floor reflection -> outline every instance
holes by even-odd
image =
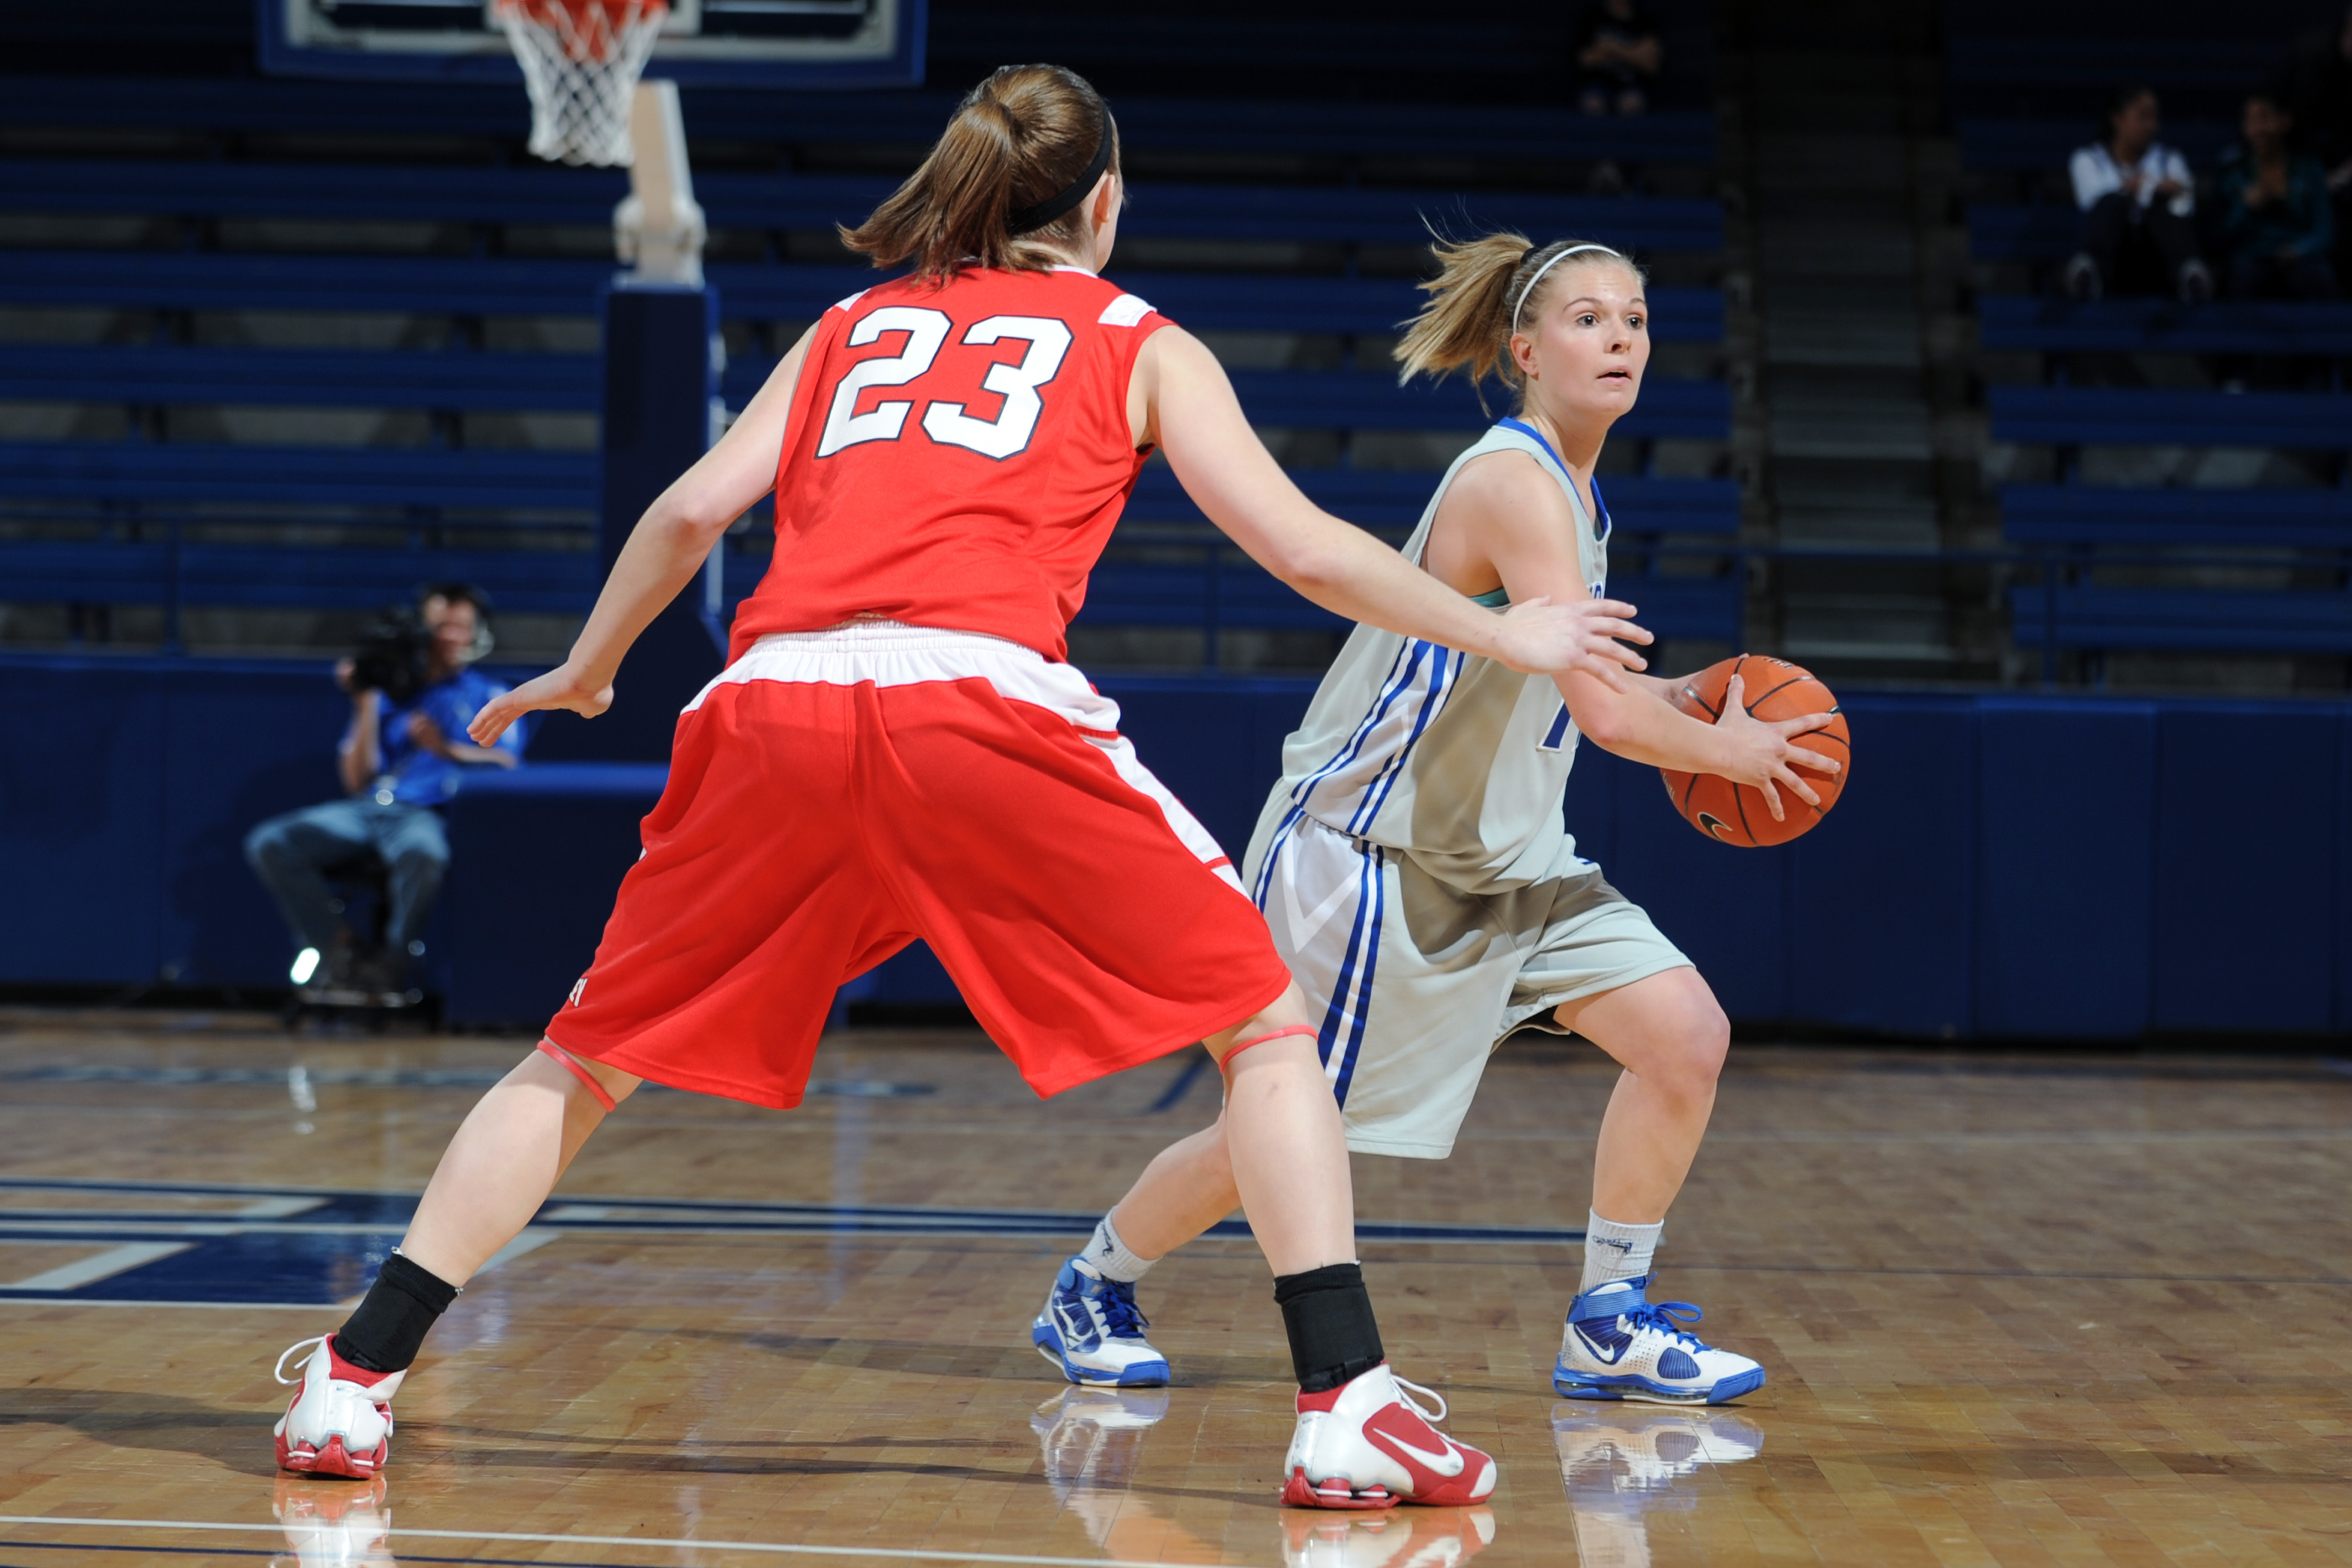
[[[1494,1512],[1484,1507],[1434,1509],[1402,1507],[1380,1513],[1341,1513],[1296,1509],[1282,1510],[1286,1568],[1450,1568],[1478,1554],[1496,1536]]]
[[[387,1540],[392,1525],[385,1478],[379,1474],[364,1483],[349,1479],[316,1479],[280,1474],[273,1491],[273,1510],[285,1533],[288,1550],[272,1557],[270,1568],[387,1568],[395,1563]]]
[[[1563,1404],[1555,1407],[1552,1430],[1574,1519],[1580,1561],[1587,1568],[1648,1568],[1652,1561],[1649,1525],[1651,1515],[1694,1510],[1700,1498],[1696,1479],[1705,1468],[1737,1464],[1755,1458],[1764,1446],[1764,1431],[1754,1423],[1729,1409],[1658,1407],[1627,1404],[1600,1405]]]

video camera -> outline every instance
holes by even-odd
[[[350,687],[354,693],[373,689],[382,693],[386,703],[396,707],[409,702],[425,686],[432,637],[419,613],[409,606],[394,606],[383,611],[361,639],[354,652]]]

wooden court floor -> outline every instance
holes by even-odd
[[[1507,1049],[1453,1162],[1358,1161],[1364,1258],[1395,1362],[1453,1402],[1452,1430],[1496,1452],[1504,1476],[1490,1507],[1360,1517],[1286,1513],[1273,1501],[1289,1421],[1286,1359],[1264,1266],[1244,1239],[1209,1239],[1160,1267],[1141,1292],[1179,1380],[1164,1395],[1069,1391],[1027,1345],[1026,1327],[1056,1262],[1151,1150],[1213,1113],[1216,1081],[1180,1057],[1042,1104],[975,1035],[847,1033],[828,1043],[809,1105],[784,1116],[669,1091],[641,1094],[593,1142],[537,1225],[452,1309],[401,1397],[392,1467],[380,1487],[278,1479],[269,1451],[278,1351],[333,1326],[386,1248],[457,1119],[525,1041],[286,1036],[256,1016],[0,1010],[0,1568],[302,1563],[1210,1563],[1361,1568],[1527,1564],[2352,1563],[2352,1064],[2310,1058],[2073,1057],[1740,1047],[1726,1078],[1713,1135],[1667,1232],[1663,1293],[1703,1304],[1709,1336],[1764,1361],[1770,1384],[1738,1406],[1706,1412],[1558,1402],[1545,1381],[1577,1274],[1592,1136],[1611,1072],[1573,1045]]]

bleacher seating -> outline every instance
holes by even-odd
[[[1506,156],[1525,161],[1626,160],[1662,165],[1711,165],[1717,158],[1717,131],[1710,113],[1660,112],[1631,119],[1584,116],[1570,109],[1348,101],[1211,100],[1120,95],[1115,104],[1124,145],[1140,151],[1247,154],[1283,159],[1391,157],[1417,159]],[[528,106],[509,86],[397,86],[285,79],[241,80],[0,77],[0,124],[192,132],[222,135],[478,136],[520,145],[528,132]],[[784,145],[921,147],[934,140],[957,102],[955,94],[934,91],[836,93],[772,92],[688,88],[684,94],[685,123],[691,138]]]
[[[2352,489],[2144,488],[2011,484],[2001,490],[2004,537],[2035,551],[2042,563],[2041,581],[2011,588],[2011,638],[2052,656],[2057,648],[2352,654],[2352,594],[2346,571],[2352,563]],[[2297,568],[2333,579],[2334,588],[2234,589],[2137,582],[2126,585],[2084,580],[2103,566],[2130,565],[2139,577],[2179,575],[2211,566]]]
[[[1997,440],[2074,448],[2088,446],[2170,445],[2352,451],[2352,396],[2257,392],[2236,394],[2200,389],[1999,385],[1987,390],[1991,433]]]
[[[2220,300],[2194,306],[2160,299],[2124,299],[2086,302],[2020,296],[1984,296],[1978,302],[1979,341],[1983,348],[2058,353],[2264,354],[2326,358],[2352,357],[2352,301]]]
[[[139,215],[190,220],[251,217],[496,226],[557,225],[604,226],[628,189],[625,173],[541,167],[457,167],[22,159],[0,161],[0,211]],[[1720,204],[1707,200],[1322,187],[1152,182],[1121,216],[1123,237],[1414,246],[1428,238],[1423,220],[1461,230],[1475,224],[1514,226],[1533,236],[1591,235],[1635,251],[1719,251],[1723,240]],[[696,195],[713,227],[759,230],[816,229],[858,221],[896,187],[892,180],[863,176],[753,174],[719,170],[697,174]]]
[[[372,607],[406,581],[471,575],[513,609],[582,613],[593,596],[594,453],[471,448],[467,415],[594,412],[601,379],[593,355],[480,349],[484,319],[593,318],[616,267],[600,257],[528,255],[549,227],[604,227],[627,184],[622,174],[506,163],[528,120],[512,89],[321,83],[0,79],[0,124],[195,134],[212,157],[0,159],[0,213],[140,218],[177,248],[0,249],[0,307],[152,313],[152,342],[0,344],[0,402],[123,407],[131,440],[0,444],[2,596],[80,603]],[[1360,160],[1454,158],[1517,167],[1610,158],[1658,167],[1714,163],[1712,117],[1664,112],[1636,121],[1590,120],[1569,110],[1356,102],[1216,101],[1119,96],[1123,144],[1139,156],[1213,154],[1244,179],[1214,184],[1143,177],[1121,226],[1129,238],[1343,247],[1342,271],[1254,273],[1118,268],[1118,281],[1200,331],[1385,338],[1422,303],[1410,278],[1357,276],[1360,247],[1422,244],[1427,225],[1590,235],[1645,253],[1719,251],[1723,219],[1715,201],[1377,187],[1355,183]],[[684,107],[690,135],[731,149],[697,174],[697,195],[719,234],[782,236],[860,217],[896,182],[881,174],[801,172],[804,154],[889,158],[929,142],[954,103],[949,93],[752,93],[688,88]],[[1213,533],[1157,467],[1148,474],[1087,613],[1089,624],[1332,629],[1339,623],[1284,588]],[[1344,431],[1472,430],[1490,418],[1465,386],[1400,388],[1367,357],[1359,370],[1236,369],[1235,387],[1260,426]],[[183,422],[151,411],[193,407],[345,408],[431,412],[430,445],[321,447],[153,440]],[[863,266],[725,259],[707,267],[729,322],[753,326],[755,346],[878,279]],[[447,325],[443,349],[288,349],[217,345],[185,318],[216,311],[404,316]],[[1735,485],[1643,476],[1609,485],[1630,572],[1652,569],[1662,536],[1725,540],[1738,528]],[[355,253],[222,244],[222,226],[247,222],[430,224],[458,230],[456,253]],[[1658,375],[1621,429],[1646,456],[1655,440],[1728,437],[1728,388]],[[1435,476],[1340,468],[1296,475],[1344,515],[1393,531],[1417,518]],[[1643,595],[1661,635],[1736,637],[1740,594],[1721,570]],[[476,138],[467,164],[364,163],[330,140],[325,162],[307,162],[320,136],[402,137]],[[1713,289],[1652,289],[1655,340],[1705,345],[1723,339],[1723,300]],[[727,401],[740,407],[772,367],[761,353],[737,353],[722,378]],[[305,527],[297,548],[254,542],[253,528]],[[768,147],[779,172],[745,172],[742,147]],[[730,574],[737,598],[761,571],[751,558]]]
[[[1963,168],[1971,172],[2026,174],[2042,174],[2063,180],[2072,153],[2093,140],[2095,125],[2082,116],[2064,118],[1976,118],[1961,120],[1955,128]],[[2240,134],[2234,121],[2165,119],[2160,140],[2179,150],[2195,168],[2208,168]]]
[[[585,259],[0,249],[0,305],[107,307],[131,310],[378,312],[448,317],[589,316],[616,270],[611,262]],[[1191,272],[1119,271],[1117,279],[1186,325],[1209,330],[1378,335],[1393,333],[1423,299],[1409,279]],[[879,280],[873,269],[847,265],[714,264],[706,268],[728,320],[767,322],[811,321],[831,304]],[[1653,337],[1661,342],[1716,342],[1722,336],[1722,298],[1714,289],[1652,289]]]

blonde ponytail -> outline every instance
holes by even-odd
[[[1084,190],[1063,205],[1075,183],[1093,186],[1088,172],[1118,171],[1117,128],[1103,100],[1083,78],[1059,66],[1029,65],[1001,68],[967,95],[922,165],[857,227],[839,229],[843,243],[886,268],[911,260],[918,277],[944,282],[964,265],[1042,271],[1091,233]]]
[[[1580,250],[1622,264],[1645,282],[1644,272],[1622,252],[1589,240],[1564,239],[1538,247],[1516,232],[1499,231],[1460,241],[1436,237],[1431,249],[1440,268],[1436,276],[1417,285],[1431,297],[1411,322],[1394,349],[1401,384],[1422,374],[1440,380],[1458,371],[1466,373],[1474,386],[1496,376],[1518,392],[1522,378],[1507,350],[1516,323],[1540,313],[1542,297],[1558,279],[1558,265]]]

